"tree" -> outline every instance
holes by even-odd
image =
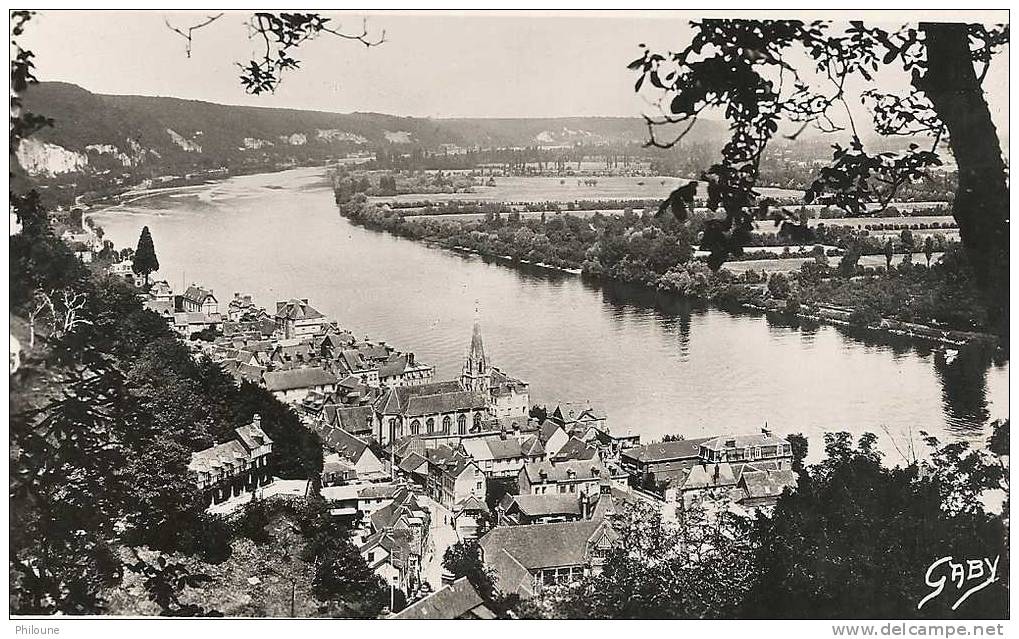
[[[739,619],[746,594],[752,585],[755,572],[750,520],[721,509],[713,514],[696,508],[685,510],[678,524],[665,522],[657,508],[638,502],[629,506],[612,521],[620,540],[607,557],[601,574],[585,578],[577,585],[546,589],[535,599],[518,606],[518,614],[527,617],[582,619]]]
[[[780,299],[784,299],[788,297],[791,291],[791,286],[788,277],[782,273],[774,273],[769,277],[767,286],[769,293],[774,297]]]
[[[358,550],[346,536],[333,541],[323,551],[316,567],[313,585],[313,592],[318,599],[329,602],[338,607],[340,615],[349,618],[377,618],[383,608],[389,606],[388,590],[382,580],[367,564]]]
[[[900,240],[906,253],[912,252],[915,247],[915,240],[912,231],[909,229],[903,229],[900,234]]]
[[[135,273],[144,275],[145,281],[145,285],[148,286],[148,281],[149,275],[159,269],[159,263],[156,255],[152,238],[148,227],[144,226],[141,232],[135,253],[132,268]]]
[[[826,459],[800,473],[797,490],[780,498],[772,515],[758,518],[753,535],[759,547],[756,556],[757,580],[747,597],[747,614],[754,618],[1003,618],[1008,612],[1008,580],[1000,580],[967,600],[956,611],[950,608],[962,593],[953,587],[918,610],[918,604],[931,591],[925,580],[926,570],[940,557],[1000,557],[997,574],[1004,575],[1008,564],[1007,531],[1002,515],[987,512],[980,497],[987,490],[1007,488],[1005,472],[993,454],[973,450],[963,441],[938,448],[938,441],[926,438],[932,452],[929,461],[910,460],[904,466],[886,467],[875,447],[876,437],[866,433],[854,444],[847,432],[825,435]]]
[[[958,184],[952,210],[984,300],[1003,335],[1007,331],[1009,242],[1007,169],[981,84],[993,57],[1009,42],[1009,26],[926,22],[890,31],[857,21],[838,27],[826,21],[711,19],[692,22],[692,41],[674,53],[660,54],[643,47],[642,55],[628,66],[639,75],[634,89],[639,92],[646,84],[657,95],[661,116],[646,116],[650,146],[672,148],[691,130],[699,115],[708,110],[723,112],[730,125],[731,137],[721,150],[721,160],[702,173],[708,185],[708,207],[725,211],[725,218],[705,231],[714,269],[748,243],[757,198],[756,186],[765,149],[781,129],[793,139],[811,125],[825,134],[850,129],[849,144],[834,144],[832,161],[805,192],[804,201],[831,204],[858,215],[868,201],[887,206],[900,188],[942,164],[938,149],[946,135],[958,169]],[[882,67],[899,69],[911,86],[907,95],[886,94],[874,89],[862,93],[879,135],[929,136],[929,149],[911,143],[906,150],[870,154],[863,146],[844,87],[853,76],[869,82]],[[845,123],[837,123],[836,108],[850,113]],[[803,58],[809,62],[799,69],[790,61]]]
[[[855,241],[849,243],[844,254],[840,260],[837,269],[840,276],[847,277],[851,277],[855,274],[859,260],[862,255],[862,243]]]
[[[923,246],[923,251],[926,259],[926,263],[929,269],[932,256],[934,249],[934,240],[931,235],[927,235],[924,239]]]
[[[892,261],[894,254],[894,245],[892,239],[888,238],[885,243],[883,248],[884,254],[886,261],[886,268],[890,269]]]
[[[493,600],[496,590],[496,586],[494,577],[490,570],[485,567],[481,560],[479,546],[477,540],[468,539],[457,543],[447,548],[443,556],[442,564],[443,568],[453,575],[455,580],[465,576],[486,602]]]

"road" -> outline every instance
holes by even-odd
[[[443,586],[441,579],[442,571],[442,560],[447,548],[460,540],[452,524],[452,515],[447,509],[427,496],[419,496],[418,501],[427,507],[432,514],[430,526],[428,547],[422,562],[422,580],[430,584],[433,590],[437,590]]]

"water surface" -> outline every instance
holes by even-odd
[[[671,433],[697,435],[754,430],[766,425],[780,433],[802,432],[810,436],[812,457],[819,453],[823,431],[876,432],[891,458],[922,430],[944,438],[978,439],[986,435],[985,419],[1008,415],[1008,365],[958,358],[953,364],[907,342],[867,342],[831,326],[789,327],[763,316],[736,314],[627,286],[590,284],[577,276],[537,268],[510,267],[356,227],[340,217],[321,169],[300,169],[276,173],[238,177],[186,191],[139,200],[94,216],[118,247],[135,245],[142,225],[150,226],[161,267],[160,275],[176,289],[193,280],[213,288],[223,308],[235,291],[251,293],[267,308],[278,299],[301,297],[357,334],[384,340],[434,365],[440,379],[457,376],[469,343],[476,307],[479,313],[489,359],[504,370],[529,382],[534,403],[586,399],[607,409],[613,429],[638,431],[646,441]]]

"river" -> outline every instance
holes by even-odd
[[[962,361],[947,364],[927,349],[899,341],[867,342],[831,326],[791,327],[764,316],[733,313],[632,287],[591,284],[578,276],[532,267],[514,267],[431,247],[354,226],[339,216],[321,167],[239,177],[134,201],[93,215],[118,247],[135,245],[143,224],[150,227],[161,267],[159,275],[177,289],[194,280],[214,289],[223,309],[235,291],[253,293],[259,303],[272,309],[275,300],[301,297],[357,334],[385,341],[435,366],[439,379],[456,377],[468,347],[475,314],[480,318],[489,362],[530,383],[532,402],[589,401],[606,409],[613,430],[640,432],[645,442],[673,432],[688,436],[753,431],[766,425],[780,433],[803,432],[811,441],[811,458],[817,458],[825,431],[875,432],[892,462],[922,430],[943,438],[977,440],[987,435],[986,419],[1008,416],[1008,364]]]

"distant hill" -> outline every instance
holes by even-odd
[[[24,99],[29,110],[53,118],[55,126],[43,130],[24,144],[18,159],[29,175],[46,176],[128,172],[157,174],[275,162],[321,160],[354,152],[393,148],[439,150],[444,145],[469,146],[550,146],[584,143],[636,144],[644,141],[647,132],[641,119],[600,117],[529,119],[427,119],[368,113],[346,114],[285,109],[234,106],[164,97],[98,95],[72,84],[48,82],[31,87]],[[722,124],[706,127],[720,134]]]

